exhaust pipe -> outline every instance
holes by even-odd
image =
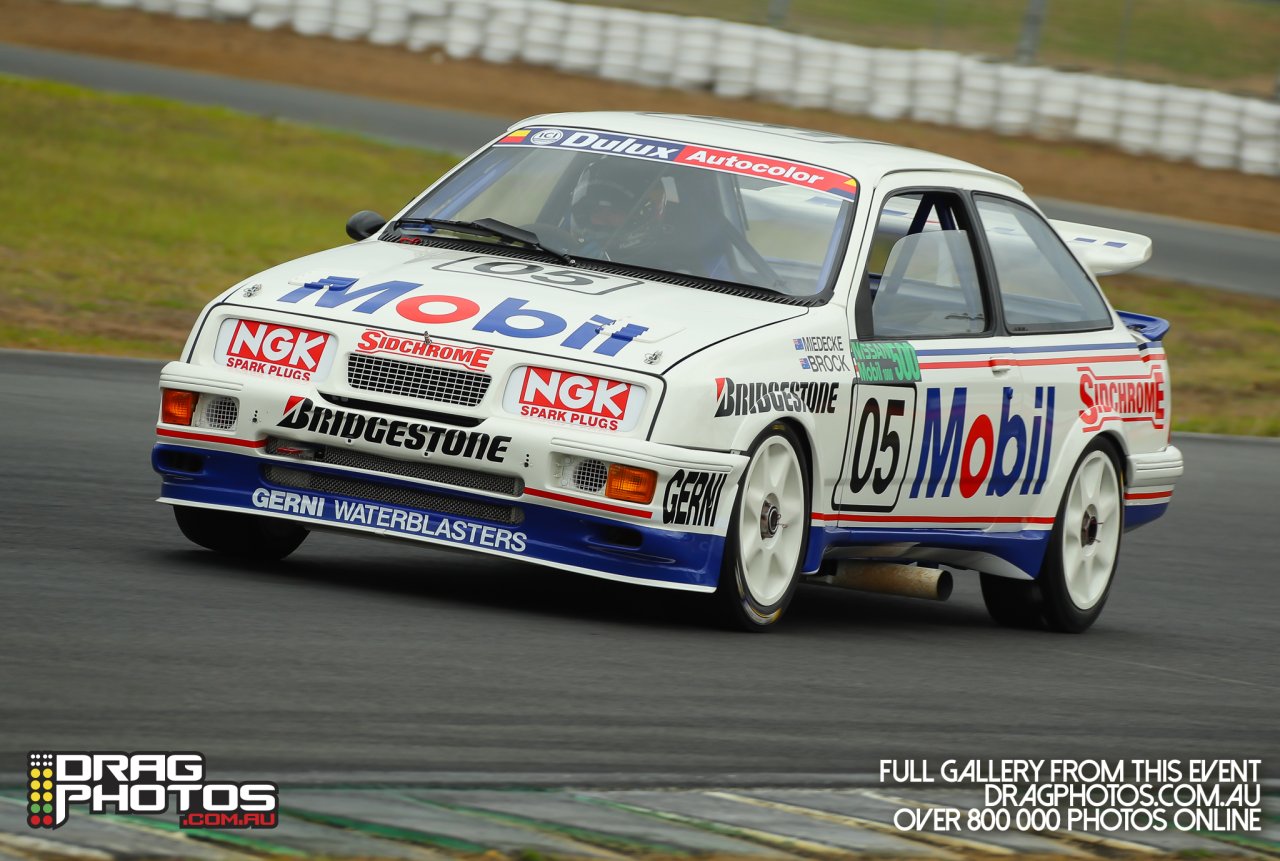
[[[852,590],[944,601],[951,596],[953,585],[950,572],[940,569],[892,563],[879,563],[850,560],[841,560],[836,563],[835,574],[812,578],[814,582]]]

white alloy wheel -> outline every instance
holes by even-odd
[[[741,500],[737,511],[736,534],[738,571],[748,596],[762,608],[778,604],[788,593],[800,564],[808,518],[803,467],[799,456],[789,436],[777,435],[767,436],[755,451],[743,479]]]
[[[1072,603],[1081,610],[1091,610],[1105,594],[1113,573],[1119,548],[1122,523],[1121,512],[1121,485],[1112,459],[1103,450],[1094,450],[1086,455],[1076,472],[1068,492],[1062,516],[1061,567],[1067,591]]]

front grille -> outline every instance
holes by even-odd
[[[364,481],[292,468],[270,465],[263,468],[264,479],[269,483],[295,489],[309,490],[465,518],[512,525],[522,522],[524,513],[519,507],[491,504],[369,481]]]
[[[595,459],[580,460],[574,467],[573,472],[574,485],[580,490],[592,493],[599,493],[605,486],[608,475],[608,469],[603,462]]]
[[[347,383],[353,388],[463,406],[474,406],[480,402],[492,380],[488,374],[449,369],[385,358],[352,354],[348,358]]]
[[[238,400],[230,397],[205,394],[200,397],[200,406],[196,421],[197,426],[208,428],[224,430],[230,430],[235,427],[238,417]]]
[[[522,479],[451,466],[394,459],[336,447],[307,446],[306,448],[315,462],[354,469],[383,472],[429,482],[449,485],[496,494],[519,496],[523,494],[524,486]],[[303,445],[276,438],[269,438],[266,449],[267,454],[277,455],[281,446]]]

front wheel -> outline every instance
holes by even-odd
[[[252,561],[276,561],[284,558],[297,549],[309,533],[305,527],[284,520],[248,514],[184,506],[174,506],[175,518],[182,533],[195,544],[223,555]]]
[[[810,514],[807,469],[801,447],[794,433],[783,424],[775,424],[758,437],[749,450],[750,459],[743,475],[727,536],[717,597],[731,624],[749,631],[765,631],[779,620],[795,593],[806,548]]]

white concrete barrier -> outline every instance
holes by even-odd
[[[715,74],[713,88],[714,94],[727,98],[745,98],[753,93],[754,78],[754,59],[760,28],[733,22],[723,22],[719,28],[719,38],[714,65]]]
[[[989,129],[993,121],[997,104],[998,86],[998,66],[994,63],[978,58],[963,58],[960,68],[960,85],[953,123],[959,127],[971,129]]]
[[[757,98],[803,108],[827,108],[841,113],[869,115],[882,121],[913,120],[1012,135],[1031,134],[1051,140],[1078,140],[1113,146],[1136,155],[1152,154],[1171,160],[1189,159],[1206,168],[1233,168],[1260,175],[1280,175],[1280,104],[1213,91],[1008,64],[946,51],[870,48],[716,19],[603,7],[561,0],[61,0],[193,18],[248,21],[254,27],[271,29],[287,25],[300,34],[405,46],[414,51],[441,50],[454,59],[476,57],[492,63],[520,62],[649,86],[709,90],[725,98]]]
[[[1119,120],[1115,143],[1124,151],[1137,156],[1154,151],[1159,134],[1164,88],[1159,85],[1138,81],[1126,81],[1121,85]]]
[[[1041,86],[1050,73],[1047,68],[1001,65],[997,76],[998,87],[992,123],[992,128],[998,133],[1006,135],[1022,135],[1028,133],[1032,127]]]
[[[1111,143],[1115,140],[1119,118],[1121,81],[1096,75],[1082,75],[1082,91],[1081,102],[1077,113],[1074,137],[1080,140],[1101,143]]]
[[[835,48],[831,74],[831,106],[834,111],[850,114],[864,114],[869,106],[873,87],[871,69],[873,55],[872,50],[861,46],[841,44]]]
[[[715,79],[715,57],[719,31],[719,21],[708,18],[689,18],[677,33],[677,55],[679,59],[674,68],[671,82],[675,86],[687,89],[700,89],[709,87]]]
[[[1042,83],[1031,124],[1031,132],[1038,137],[1049,140],[1061,140],[1071,137],[1082,96],[1081,75],[1068,73],[1049,74]]]
[[[960,81],[961,56],[954,52],[930,50],[916,51],[914,77],[910,115],[913,120],[945,125],[952,122],[956,109],[956,102]]]
[[[1165,86],[1162,97],[1159,126],[1154,151],[1163,158],[1174,160],[1189,159],[1194,155],[1198,138],[1205,101],[1208,95],[1207,91],[1187,87]]]
[[[554,0],[530,0],[529,5],[528,23],[524,32],[519,56],[522,61],[536,65],[553,65],[559,56],[559,43],[567,23],[567,4]]]
[[[1237,167],[1241,134],[1240,122],[1243,111],[1242,99],[1223,93],[1211,93],[1205,100],[1200,129],[1193,158],[1196,163],[1204,167],[1215,168]]]
[[[877,49],[872,56],[872,88],[867,113],[875,119],[884,121],[897,120],[907,115],[911,108],[915,60],[914,52],[891,49]]]

